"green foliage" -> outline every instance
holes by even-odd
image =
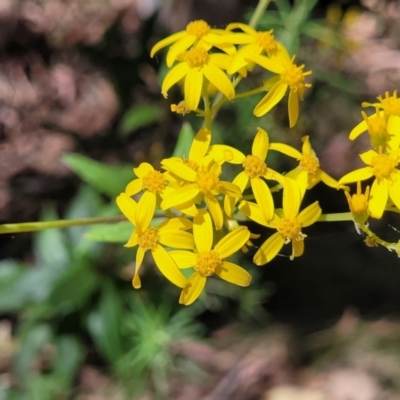
[[[162,115],[162,111],[159,106],[153,105],[138,105],[130,108],[126,111],[121,120],[119,127],[119,132],[123,135],[127,135],[131,133],[136,130],[161,121]]]

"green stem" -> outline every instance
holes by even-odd
[[[336,221],[334,222],[347,221],[351,221],[353,220],[353,216],[351,212],[345,212],[343,213],[338,213],[322,214],[317,221],[318,222],[329,222]]]
[[[207,90],[204,86],[203,88],[203,91],[202,96],[203,94],[204,108],[204,115],[205,121],[204,119],[204,124],[207,129],[211,131],[212,120],[211,107],[209,95]]]
[[[8,224],[4,224],[0,225],[0,234],[4,234],[17,233],[38,231],[46,229],[63,228],[78,226],[90,225],[104,223],[114,223],[124,221],[126,217],[120,216],[115,217],[100,217],[80,219],[62,220],[49,221],[37,222],[31,222]]]
[[[258,3],[256,8],[249,22],[249,26],[253,27],[251,28],[256,28],[258,24],[269,4],[271,0],[260,0]]]

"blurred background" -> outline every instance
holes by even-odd
[[[135,292],[131,286],[135,258],[133,251],[122,247],[132,228],[128,222],[116,224],[0,236],[0,400],[204,399],[337,400],[400,400],[400,261],[384,248],[368,248],[351,223],[317,224],[307,231],[305,255],[292,263],[284,253],[260,269],[251,264],[254,249],[239,262],[253,274],[252,286],[244,289],[210,278],[206,293],[191,307],[178,306],[179,290],[165,282],[151,266],[143,269],[143,288]],[[190,20],[201,19],[218,28],[232,22],[248,22],[257,1],[230,0],[0,0],[0,223],[121,215],[113,199],[133,177],[132,167],[145,160],[157,168],[161,159],[172,154],[179,138],[192,135],[202,122],[190,114],[185,121],[169,111],[170,103],[181,99],[178,89],[165,100],[160,94],[160,83],[166,71],[161,51],[151,60],[148,52],[159,39],[184,28]],[[400,5],[398,1],[365,0],[357,1],[275,0],[260,22],[259,30],[274,29],[275,36],[313,72],[297,127],[288,129],[286,101],[259,120],[251,115],[258,98],[229,103],[220,113],[213,132],[214,140],[249,150],[258,125],[267,130],[271,138],[300,148],[302,136],[309,135],[324,170],[336,178],[361,165],[358,154],[368,147],[368,138],[362,136],[353,143],[348,140],[349,131],[361,120],[361,101],[373,102],[377,96],[400,88]],[[319,199],[324,213],[348,211],[344,195],[320,184],[309,193],[306,202]],[[374,224],[375,231],[391,242],[399,240],[400,218],[391,216]],[[283,172],[293,167],[291,161],[271,154],[270,164]],[[262,82],[261,71],[255,70],[243,91]],[[250,224],[251,231],[262,234],[256,245],[260,245],[270,232]]]

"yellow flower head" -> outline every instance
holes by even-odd
[[[236,51],[233,45],[223,38],[226,34],[226,30],[217,29],[213,29],[203,20],[197,20],[189,23],[184,31],[181,31],[169,36],[155,44],[151,50],[150,55],[152,57],[161,49],[167,46],[172,45],[169,50],[167,55],[166,62],[168,67],[171,68],[173,64],[180,55],[192,46],[201,46],[208,49],[214,46],[224,51],[229,54],[232,54]]]
[[[367,166],[348,173],[338,181],[338,188],[346,184],[365,180],[375,176],[375,179],[371,187],[370,198],[368,205],[368,209],[370,214],[373,218],[380,219],[382,216],[389,198],[390,198],[398,209],[400,209],[400,171],[396,167],[400,161],[400,150],[392,151],[386,154],[382,152],[382,146],[377,151],[370,150],[360,155],[361,159]]]
[[[185,286],[187,281],[175,264],[162,245],[182,249],[194,249],[193,235],[185,231],[192,228],[192,222],[185,218],[174,218],[166,220],[157,227],[150,226],[154,213],[153,197],[146,191],[137,203],[125,193],[121,193],[116,199],[117,204],[124,216],[133,224],[135,228],[125,247],[138,247],[136,255],[136,264],[135,273],[132,282],[134,288],[141,288],[141,281],[138,273],[143,261],[145,252],[150,250],[155,262],[161,273],[174,284],[181,288]]]
[[[265,220],[258,205],[244,201],[239,205],[239,209],[247,216],[251,219],[260,224],[269,227],[274,228],[278,231],[265,241],[254,256],[253,261],[256,265],[263,265],[271,261],[279,252],[285,244],[292,243],[292,251],[291,260],[302,255],[304,251],[304,240],[306,236],[302,231],[302,228],[306,227],[316,222],[321,214],[321,209],[317,201],[304,209],[303,211],[299,212],[303,191],[299,186],[296,181],[290,178],[285,178],[283,184],[284,188],[283,195],[283,206],[282,215],[275,214],[274,218],[270,221]]]
[[[347,190],[344,192],[348,202],[350,210],[353,215],[354,221],[359,224],[363,224],[367,221],[369,216],[368,214],[368,210],[369,194],[370,188],[368,185],[364,195],[362,192],[361,183],[359,180],[357,183],[357,192],[351,196]]]
[[[193,224],[193,232],[196,249],[192,252],[184,251],[173,251],[169,253],[172,258],[180,268],[194,268],[194,272],[189,279],[187,284],[182,291],[179,302],[185,305],[190,305],[198,298],[205,286],[207,278],[215,274],[225,281],[244,287],[249,285],[251,281],[251,277],[249,273],[241,267],[225,260],[239,250],[249,239],[250,233],[246,227],[241,227],[229,233],[213,247],[213,229],[210,215],[206,210],[202,209],[194,219]]]
[[[235,96],[235,91],[231,81],[222,69],[226,69],[230,59],[228,55],[224,54],[209,54],[206,48],[202,47],[194,47],[189,50],[180,56],[180,63],[176,65],[168,72],[163,81],[161,90],[164,97],[167,98],[168,92],[171,87],[184,78],[184,98],[188,109],[193,111],[197,109],[199,104],[203,89],[203,86],[210,82],[231,101]]]
[[[178,105],[174,104],[171,104],[171,112],[174,112],[181,115],[185,115],[190,113],[191,111],[188,107],[186,103],[183,101],[181,101]]]

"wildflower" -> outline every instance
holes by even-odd
[[[142,190],[145,191],[143,195],[145,197],[145,201],[148,205],[150,214],[154,214],[156,203],[160,201],[160,196],[164,191],[166,184],[166,179],[165,174],[154,169],[149,163],[143,162],[138,167],[133,169],[134,173],[138,178],[130,182],[125,189],[125,193],[129,196],[134,196]]]
[[[155,44],[151,50],[150,56],[154,57],[155,53],[167,46],[172,45],[169,50],[166,59],[167,66],[170,68],[181,53],[185,52],[187,50],[192,46],[208,48],[214,46],[226,52],[231,54],[236,51],[233,45],[222,38],[226,35],[226,31],[221,29],[213,29],[203,20],[197,20],[189,23],[184,31],[181,31],[167,37]]]
[[[368,210],[369,194],[370,188],[368,185],[364,195],[362,192],[361,183],[359,180],[357,183],[357,192],[351,196],[347,190],[344,192],[348,202],[351,213],[352,211],[354,222],[357,224],[363,224],[367,221],[369,216],[368,214]]]
[[[214,160],[210,157],[205,157],[196,170],[172,158],[167,160],[163,160],[162,165],[168,172],[173,174],[185,182],[184,186],[180,187],[168,194],[161,203],[161,208],[164,210],[189,203],[194,204],[204,199],[214,221],[217,230],[222,228],[223,224],[223,212],[216,196],[220,194],[241,198],[241,193],[239,187],[231,182],[224,181],[220,181],[219,177],[222,171],[221,166]]]
[[[193,267],[195,271],[188,280],[187,284],[183,289],[179,300],[180,304],[190,305],[198,298],[205,286],[207,278],[215,274],[225,281],[244,287],[249,285],[252,279],[250,274],[243,268],[235,264],[224,260],[239,250],[249,239],[250,233],[246,227],[242,227],[235,229],[224,237],[213,247],[213,229],[210,215],[206,210],[202,209],[194,219],[193,224],[193,231],[195,244],[195,248],[193,252],[185,251],[172,251],[169,253],[172,258],[180,268],[188,268]]]
[[[311,74],[311,71],[304,72],[305,64],[299,66],[294,63],[295,55],[291,59],[286,51],[281,50],[279,60],[260,55],[248,55],[246,60],[251,61],[272,72],[279,74],[279,77],[273,78],[275,83],[264,98],[257,104],[253,112],[255,116],[260,117],[264,115],[272,109],[284,96],[289,88],[288,112],[289,116],[289,124],[291,128],[295,126],[299,113],[299,98],[303,101],[304,92],[306,88],[310,88],[312,84],[304,83],[305,77]]]
[[[400,150],[391,151],[387,154],[382,153],[382,147],[379,147],[378,151],[370,150],[360,155],[361,159],[367,166],[348,173],[339,180],[338,187],[346,184],[365,180],[375,176],[371,189],[368,207],[369,213],[373,218],[380,219],[382,216],[389,198],[393,201],[397,208],[400,208],[400,170],[396,169],[400,159]]]
[[[300,183],[300,187],[310,189],[322,180],[326,185],[336,189],[337,185],[337,181],[331,177],[321,169],[320,164],[315,152],[311,146],[309,139],[309,136],[304,136],[302,139],[303,144],[301,153],[296,149],[286,144],[280,143],[270,143],[270,150],[278,151],[288,156],[296,159],[299,161],[299,165],[294,170],[289,172],[287,175],[300,182],[305,182],[304,185]]]
[[[389,92],[385,92],[385,97],[379,96],[377,98],[379,102],[377,103],[370,103],[366,102],[362,103],[362,107],[374,107],[376,112],[367,118],[366,113],[362,111],[363,121],[356,125],[350,133],[349,137],[352,141],[365,131],[370,133],[371,137],[381,136],[386,134],[385,138],[387,142],[386,145],[392,151],[400,147],[400,98],[397,97],[397,91],[393,91],[393,95],[389,96]],[[373,144],[376,149],[383,143]]]
[[[192,228],[192,222],[185,218],[174,218],[166,220],[157,227],[150,226],[154,212],[146,197],[142,196],[138,203],[137,203],[125,193],[121,193],[116,199],[117,204],[123,214],[135,227],[125,247],[133,247],[138,246],[136,257],[136,267],[132,283],[136,289],[141,287],[141,282],[138,273],[143,261],[145,252],[150,250],[157,266],[162,274],[175,285],[182,288],[186,285],[187,281],[174,262],[162,245],[175,248],[186,249],[194,249],[193,235],[185,231]]]
[[[257,203],[259,205],[265,219],[270,220],[274,214],[274,205],[272,195],[268,186],[262,178],[275,180],[279,180],[282,178],[280,174],[267,166],[265,161],[268,153],[269,145],[269,137],[265,130],[259,128],[255,136],[252,147],[252,154],[246,156],[241,152],[229,146],[221,145],[216,145],[210,146],[209,154],[218,158],[225,157],[225,161],[235,164],[242,164],[243,170],[234,179],[232,183],[236,185],[240,188],[241,193],[250,185]],[[229,217],[232,215],[232,211],[238,199],[233,197],[226,196],[224,202],[225,211]]]
[[[291,242],[292,246],[292,253],[290,257],[291,260],[302,255],[304,251],[304,240],[307,236],[302,232],[302,228],[306,227],[316,222],[321,214],[321,209],[317,200],[312,204],[299,213],[303,190],[301,190],[296,181],[290,178],[285,178],[283,184],[284,188],[283,195],[283,209],[281,215],[275,214],[271,221],[266,221],[262,214],[259,206],[253,203],[242,201],[238,208],[247,216],[251,219],[262,225],[276,229],[277,231],[263,243],[253,258],[253,262],[257,265],[263,265],[271,261],[277,255],[284,245]]]
[[[235,96],[235,91],[231,81],[222,69],[226,69],[230,60],[229,56],[222,54],[209,54],[205,47],[195,47],[180,55],[180,63],[176,65],[168,72],[163,81],[161,90],[164,97],[167,98],[167,94],[170,88],[182,79],[184,79],[184,99],[189,110],[197,110],[203,89],[203,85],[209,82],[213,84],[226,96],[228,100],[232,100]]]
[[[191,111],[183,100],[177,105],[175,104],[171,104],[171,112],[174,112],[181,115],[185,115],[190,113]]]

